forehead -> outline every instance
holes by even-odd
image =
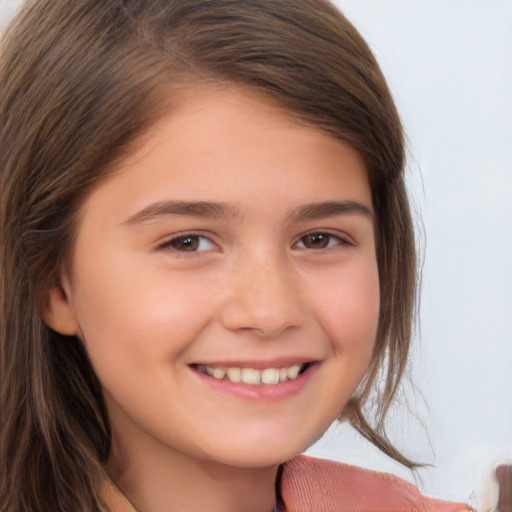
[[[121,165],[134,163],[152,147],[165,139],[169,141],[181,136],[185,138],[194,135],[190,142],[202,142],[205,146],[210,140],[214,145],[216,140],[235,135],[233,142],[244,137],[251,136],[257,138],[270,128],[282,130],[289,129],[297,132],[300,127],[304,133],[316,134],[318,139],[334,137],[308,119],[303,114],[293,111],[275,98],[252,87],[219,81],[207,81],[192,85],[189,81],[162,93],[164,109],[161,114],[148,130],[134,142],[122,161]],[[237,127],[234,134],[229,132],[236,123]]]
[[[242,210],[260,204],[270,208],[286,202],[286,208],[295,208],[306,202],[346,200],[358,200],[371,209],[371,200],[365,165],[359,153],[342,141],[316,127],[303,124],[288,111],[270,99],[254,90],[240,87],[228,86],[182,90],[177,96],[172,110],[161,117],[136,143],[122,161],[98,187],[92,196],[102,195],[104,203],[115,202],[123,208],[132,202],[131,209],[139,210],[151,203],[168,200],[228,202]]]

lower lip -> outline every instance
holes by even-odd
[[[291,397],[300,393],[307,385],[316,372],[319,365],[317,362],[309,366],[306,370],[295,379],[291,379],[274,385],[252,385],[232,382],[228,380],[221,380],[207,375],[192,367],[191,368],[194,374],[210,387],[216,390],[243,398],[248,399],[271,400],[269,401],[282,400]]]

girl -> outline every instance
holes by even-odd
[[[413,487],[391,476],[298,456],[337,418],[349,420],[366,437],[398,461],[413,467],[382,435],[382,424],[405,367],[410,340],[415,286],[414,238],[403,178],[404,148],[401,124],[384,79],[368,47],[348,21],[325,0],[75,0],[36,0],[27,3],[6,33],[0,67],[1,275],[1,362],[0,510],[4,512],[73,511],[145,512],[201,510],[218,511],[466,510],[463,506],[421,497]],[[375,382],[384,379],[373,423],[364,416]]]

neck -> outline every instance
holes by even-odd
[[[248,468],[235,467],[214,461],[191,457],[167,447],[155,446],[150,443],[139,443],[135,446],[124,445],[118,438],[113,445],[110,459],[107,469],[112,479],[133,505],[137,512],[184,512],[202,510],[210,512],[272,512],[276,500],[275,485],[278,467]]]

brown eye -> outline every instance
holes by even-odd
[[[178,252],[187,252],[191,253],[196,252],[210,251],[215,250],[216,246],[208,237],[197,234],[183,234],[175,237],[164,242],[158,246],[158,250],[168,250]]]
[[[299,239],[295,245],[295,248],[299,249],[318,250],[351,247],[354,245],[349,239],[326,232],[310,232]]]
[[[311,233],[301,238],[301,241],[304,247],[310,249],[323,249],[327,247],[330,243],[333,236],[325,233]]]
[[[178,251],[192,252],[197,250],[199,246],[199,236],[187,235],[171,240],[168,245],[174,249]]]

